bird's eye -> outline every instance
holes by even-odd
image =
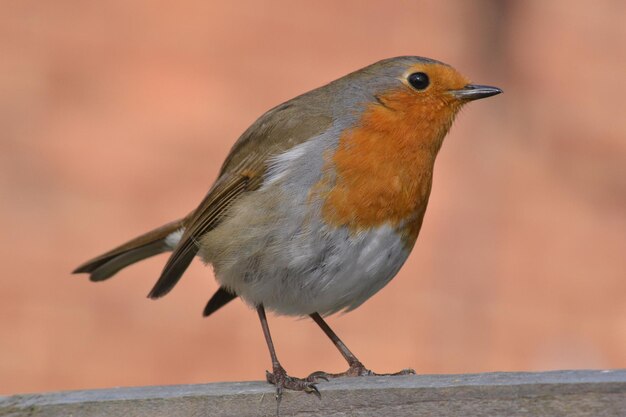
[[[429,86],[430,82],[429,78],[427,74],[423,72],[417,72],[409,75],[407,79],[410,85],[417,90],[421,91],[425,89]]]

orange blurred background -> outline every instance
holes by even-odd
[[[196,261],[174,291],[157,303],[146,298],[166,259],[164,255],[131,267],[106,283],[96,284],[68,273],[81,262],[156,226],[183,215],[196,206],[207,191],[232,143],[244,129],[268,108],[382,58],[405,54],[429,56],[451,64],[477,82],[501,86],[506,94],[469,105],[456,121],[439,157],[429,210],[415,251],[392,283],[358,310],[328,322],[368,367],[381,372],[413,367],[420,373],[436,373],[626,367],[626,24],[625,1],[398,1],[236,2],[119,0],[102,2],[6,0],[0,6],[0,274],[0,394],[102,387],[261,379],[271,364],[256,314],[237,300],[207,320],[200,313],[216,287],[211,270]],[[279,356],[289,373],[302,376],[316,370],[343,371],[346,364],[313,322],[269,316]]]

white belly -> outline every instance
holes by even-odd
[[[324,224],[319,215],[321,203],[314,204],[278,198],[276,188],[270,190],[258,190],[239,200],[231,210],[231,215],[201,239],[199,255],[208,263],[212,264],[218,281],[253,306],[263,304],[266,308],[285,315],[329,314],[345,309],[354,309],[378,291],[394,277],[410,253],[398,233],[388,225],[352,233],[344,227],[334,228]]]
[[[313,313],[329,314],[345,309],[350,310],[357,307],[387,284],[396,274],[408,256],[400,237],[388,226],[352,235],[346,228],[331,229],[319,223],[285,234],[282,224],[272,222],[275,229],[267,228],[268,223],[242,229],[234,217],[231,222],[225,222],[203,240],[201,257],[213,264],[216,276],[220,284],[232,290],[253,306],[263,304],[266,308],[285,315],[305,315]],[[236,243],[216,237],[239,236]],[[217,251],[213,245],[207,247],[204,243],[210,239],[220,246]]]

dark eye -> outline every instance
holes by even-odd
[[[408,81],[412,87],[419,91],[426,89],[429,86],[430,82],[429,78],[427,74],[423,72],[417,72],[409,75],[408,77]]]

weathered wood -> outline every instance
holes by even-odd
[[[626,417],[626,370],[606,371],[561,371],[537,373],[496,373],[457,375],[429,375],[394,377],[345,378],[319,384],[322,400],[304,393],[286,392],[280,407],[280,416],[442,416],[446,417],[487,416],[515,417],[519,416]],[[0,397],[0,416],[71,416],[75,417],[148,416],[180,417],[185,416],[276,416],[276,406],[273,388],[264,382],[238,382],[193,385],[123,388],[22,395]]]

